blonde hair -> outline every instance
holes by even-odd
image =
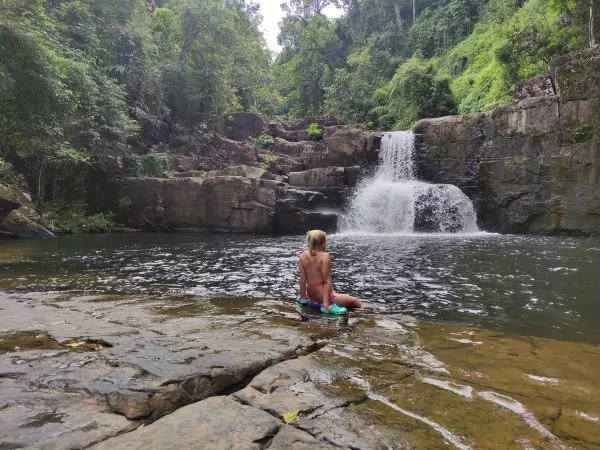
[[[307,233],[307,242],[308,248],[312,256],[316,255],[318,249],[323,246],[326,240],[326,233],[321,230],[312,230]]]

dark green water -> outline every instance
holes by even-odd
[[[469,236],[368,236],[336,235],[331,237],[329,247],[334,259],[334,288],[340,292],[350,292],[369,301],[368,313],[381,314],[403,312],[420,318],[476,324],[511,332],[600,343],[600,239],[488,235],[481,234]],[[211,297],[234,296],[289,299],[295,296],[297,287],[297,256],[304,246],[304,237],[273,237],[183,234],[70,235],[47,241],[0,241],[0,299],[8,292],[63,290],[114,293],[147,293],[159,296],[187,295],[196,297],[199,301]]]

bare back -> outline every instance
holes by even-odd
[[[320,299],[324,296],[323,288],[327,289],[327,296],[331,290],[331,266],[329,253],[325,252],[319,252],[314,255],[307,250],[300,255],[300,263],[301,269],[304,273],[305,282],[308,295],[312,298]]]

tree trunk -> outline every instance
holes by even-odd
[[[397,3],[396,2],[394,6],[395,8],[396,20],[399,31],[401,32],[403,27],[402,18],[401,14],[400,5]]]
[[[415,23],[416,19],[416,0],[413,0],[412,3],[413,20],[413,24]]]
[[[595,37],[594,18],[593,4],[593,0],[590,0],[590,6],[589,10],[590,14],[589,21],[589,40],[590,48],[591,48],[595,47],[596,43]]]

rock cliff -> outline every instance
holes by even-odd
[[[430,182],[455,184],[471,197],[477,210],[480,223],[486,230],[511,233],[526,233],[549,234],[555,233],[594,234],[600,233],[600,94],[600,52],[596,50],[558,60],[553,63],[551,72],[557,87],[557,95],[528,98],[516,104],[498,108],[490,112],[421,120],[413,128],[417,136],[417,165],[419,177]]]
[[[118,181],[118,205],[120,222],[129,227],[154,230],[197,230],[248,233],[289,233],[304,232],[311,228],[320,228],[330,231],[336,230],[337,216],[333,211],[343,207],[352,187],[356,184],[362,169],[377,160],[380,143],[379,134],[342,125],[339,120],[328,116],[308,118],[302,121],[285,124],[274,123],[268,124],[259,116],[247,113],[224,116],[211,116],[206,118],[207,131],[213,134],[203,142],[190,138],[180,139],[187,144],[182,147],[168,148],[169,178],[123,178]],[[317,123],[323,128],[323,139],[318,141],[307,140],[306,127],[311,123]],[[252,138],[268,134],[272,137],[272,145],[262,148],[252,145]]]

